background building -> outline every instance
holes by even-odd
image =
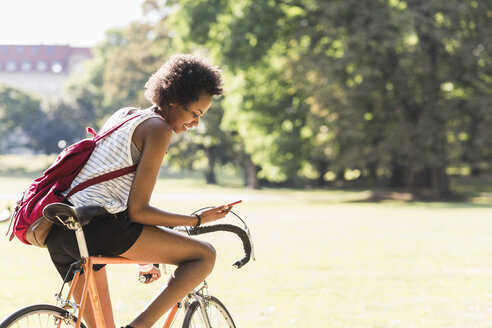
[[[0,45],[0,84],[10,85],[45,98],[61,95],[63,89],[63,85],[70,74],[74,72],[81,72],[83,69],[82,61],[92,58],[90,48],[72,47],[65,45]]]

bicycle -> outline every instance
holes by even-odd
[[[44,304],[39,304],[28,306],[17,311],[9,316],[0,324],[0,328],[19,327],[82,327],[86,327],[82,320],[82,316],[88,300],[91,303],[98,328],[106,328],[94,276],[93,264],[135,264],[140,262],[120,257],[107,257],[89,256],[82,227],[89,223],[92,218],[105,213],[104,208],[91,206],[77,208],[61,203],[47,205],[43,213],[46,218],[55,224],[65,226],[75,232],[80,254],[80,259],[72,264],[70,270],[74,276],[66,298],[62,296],[68,275],[64,280],[61,289],[55,296],[58,305]],[[235,328],[236,326],[230,313],[219,299],[209,294],[207,281],[186,296],[169,311],[162,328],[176,327],[176,319],[180,311],[184,311],[183,328],[196,327],[205,327],[209,328],[224,327]],[[254,252],[251,234],[245,222],[235,212],[229,212],[243,223],[244,228],[229,224],[219,224],[189,228],[177,228],[178,231],[192,235],[197,235],[219,231],[225,231],[234,233],[241,239],[245,253],[245,257],[233,264],[236,268],[240,268],[254,258]],[[86,276],[81,302],[77,304],[71,300],[82,270]],[[194,214],[210,207],[205,207],[194,212]]]

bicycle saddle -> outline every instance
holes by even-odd
[[[108,213],[103,207],[97,206],[87,206],[75,208],[75,207],[62,203],[53,203],[48,205],[43,209],[43,213],[44,217],[55,224],[62,226],[66,226],[72,228],[75,223],[79,222],[82,227],[90,223],[91,220],[95,217],[104,215]]]

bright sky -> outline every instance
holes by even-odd
[[[142,17],[141,5],[145,0],[0,0],[0,44],[55,44],[90,47],[104,40],[106,30],[117,27],[122,27]]]

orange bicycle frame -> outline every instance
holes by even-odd
[[[88,301],[87,296],[89,296],[89,300],[92,306],[95,320],[98,328],[107,328],[105,323],[94,274],[93,264],[133,264],[142,263],[137,261],[121,257],[103,257],[89,256],[82,266],[83,270],[86,275],[85,283],[84,284],[80,304],[75,304],[79,311],[79,314],[77,319],[76,328],[81,327],[82,317]],[[163,328],[169,328],[171,325],[179,309],[178,303],[169,312],[163,325]],[[74,276],[66,299],[69,300],[71,299],[80,277],[80,271],[77,271]]]

